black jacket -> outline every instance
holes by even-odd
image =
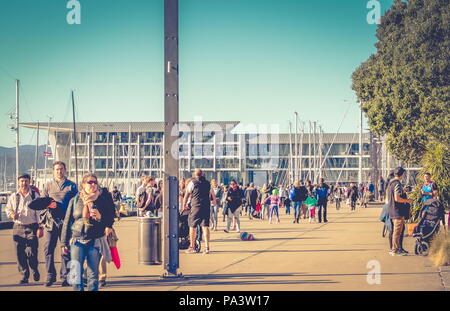
[[[79,238],[83,240],[92,240],[103,236],[106,227],[112,228],[114,221],[115,207],[111,195],[105,187],[100,190],[100,195],[94,203],[95,208],[97,208],[101,215],[100,221],[90,219],[91,226],[86,226],[83,220],[82,215],[83,206],[84,206],[82,199],[78,195],[71,199],[67,209],[62,230],[61,241],[62,245],[68,247],[70,243],[71,238]]]
[[[227,201],[229,210],[233,213],[242,205],[242,196],[241,189],[237,188],[234,191],[230,186],[230,188],[227,193]],[[229,197],[231,197],[231,200],[228,200]]]
[[[246,197],[245,197],[247,205],[249,206],[256,207],[257,202],[258,198],[258,193],[256,189],[254,188],[248,188],[245,193]]]

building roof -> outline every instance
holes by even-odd
[[[131,132],[164,132],[164,122],[76,122],[76,128],[77,132],[90,132],[93,130],[96,132],[128,132],[131,128]],[[289,144],[290,140],[290,134],[283,133],[275,134],[252,134],[243,132],[235,134],[245,134],[249,136],[248,143],[276,143]],[[324,133],[322,138],[324,143],[330,143],[334,141],[334,143],[359,143],[359,133]],[[202,121],[203,130],[212,131],[222,129],[231,131],[236,128],[241,121]],[[46,130],[50,127],[50,131],[63,132],[73,132],[73,124],[70,122],[52,122],[54,123],[40,125],[40,130]],[[195,131],[196,126],[194,121],[182,121],[180,124],[180,131],[189,131],[185,129],[187,125],[190,131]],[[38,123],[21,123],[20,126],[27,128],[35,129],[38,127]],[[370,143],[370,133],[363,133],[363,143]],[[309,135],[306,131],[303,136],[303,144],[309,144]],[[292,133],[292,143],[295,143],[295,135]],[[298,136],[298,142],[300,142],[301,136],[301,132]],[[319,139],[319,134],[316,134],[316,143]],[[311,144],[314,140],[314,135],[311,135]]]
[[[76,122],[76,132],[91,132],[93,128],[95,132],[128,132],[131,126],[131,132],[164,132],[164,122]],[[54,123],[40,125],[40,129],[46,130],[50,127],[50,131],[69,132],[73,132],[73,122],[52,122]],[[223,129],[229,128],[231,130],[239,124],[239,121],[203,121],[202,123],[203,127],[207,126],[212,128],[216,125]],[[180,131],[183,131],[184,127],[188,126],[191,130],[195,128],[194,121],[182,121],[180,124]],[[20,123],[20,126],[27,128],[36,129],[39,125],[36,123]]]

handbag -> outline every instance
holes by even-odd
[[[117,247],[117,242],[119,239],[114,229],[112,229],[112,231],[107,237],[108,244],[110,249],[111,255],[112,260],[118,270],[119,268],[120,270],[121,264],[119,253]]]

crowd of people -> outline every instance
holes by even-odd
[[[106,264],[112,261],[109,245],[111,236],[117,237],[113,228],[116,216],[120,221],[121,192],[115,186],[112,192],[100,186],[96,175],[89,173],[83,177],[80,188],[66,177],[66,164],[59,161],[53,164],[53,177],[41,191],[30,184],[31,178],[27,173],[18,177],[18,191],[10,196],[5,209],[7,216],[14,221],[13,238],[19,271],[22,277],[19,284],[28,284],[31,273],[35,282],[39,282],[38,257],[39,239],[43,238],[46,270],[46,287],[53,286],[57,279],[54,254],[59,240],[61,249],[61,268],[60,272],[61,286],[73,286],[74,290],[83,291],[85,286],[91,291],[96,291],[99,287],[106,286]],[[351,211],[355,211],[358,200],[361,207],[367,207],[368,202],[375,197],[375,185],[339,184],[329,186],[322,177],[318,183],[296,181],[289,185],[274,185],[272,181],[258,188],[252,183],[243,186],[233,179],[228,185],[220,184],[215,180],[207,181],[201,169],[196,169],[192,178],[180,179],[179,190],[180,214],[188,213],[189,245],[186,254],[199,253],[196,242],[200,236],[205,243],[204,254],[210,254],[210,230],[217,231],[221,219],[224,224],[224,232],[241,232],[240,216],[255,220],[280,223],[280,211],[283,207],[286,215],[292,215],[293,223],[299,224],[301,219],[309,222],[328,223],[327,207],[334,203],[338,211],[344,201]],[[385,200],[385,208],[392,222],[389,238],[391,256],[408,254],[403,248],[405,222],[412,200],[407,198],[406,190],[401,183],[405,170],[400,167],[395,169],[385,182],[381,176],[377,184],[379,200]],[[135,197],[139,217],[154,217],[160,215],[162,208],[163,182],[151,176],[143,176]],[[425,180],[421,188],[422,200],[438,197],[437,185],[431,181],[431,174],[425,174]]]
[[[231,180],[228,185],[220,184],[215,180],[207,181],[200,169],[196,169],[192,178],[181,179],[179,186],[180,192],[179,199],[180,213],[189,212],[188,222],[190,243],[186,253],[190,254],[198,252],[196,241],[199,235],[203,235],[203,239],[206,243],[205,254],[210,254],[210,229],[217,232],[220,218],[224,224],[224,232],[228,233],[232,231],[237,233],[241,232],[241,226],[240,217],[247,217],[251,220],[258,219],[262,221],[267,220],[269,224],[275,222],[280,224],[280,210],[283,209],[287,215],[291,215],[292,209],[293,223],[300,223],[300,219],[310,222],[328,223],[327,212],[328,205],[334,203],[338,211],[341,207],[341,202],[345,200],[351,211],[355,211],[358,201],[361,207],[367,207],[368,201],[373,200],[375,188],[372,184],[367,185],[345,184],[328,185],[322,177],[317,185],[309,181],[296,181],[290,185],[275,185],[270,181],[261,187],[257,187],[252,183],[241,185],[235,180]],[[379,193],[384,194],[384,190]]]
[[[39,240],[43,238],[44,248],[46,278],[45,287],[51,287],[57,282],[57,274],[55,266],[55,252],[59,240],[61,251],[61,268],[59,274],[62,288],[73,286],[74,290],[83,291],[86,285],[89,291],[96,291],[99,287],[106,286],[106,264],[112,261],[110,246],[112,240],[118,240],[113,227],[121,196],[116,188],[111,194],[107,188],[101,188],[96,175],[89,173],[84,176],[79,189],[75,183],[66,177],[66,166],[64,162],[58,161],[53,164],[53,178],[45,184],[41,192],[30,184],[31,178],[29,174],[18,175],[18,191],[9,197],[5,210],[8,218],[13,219],[13,238],[18,266],[21,277],[19,284],[28,284],[31,274],[35,282],[39,282],[41,278],[38,267],[38,258]]]

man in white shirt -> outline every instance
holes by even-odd
[[[43,233],[43,229],[38,226],[40,212],[32,210],[27,206],[39,195],[30,189],[30,177],[27,173],[18,177],[18,184],[19,188],[17,192],[11,195],[5,208],[7,217],[14,221],[13,236],[19,270],[23,277],[18,284],[27,284],[30,274],[30,267],[33,272],[33,278],[37,283],[40,279],[40,275],[38,269],[38,237],[42,237]]]

